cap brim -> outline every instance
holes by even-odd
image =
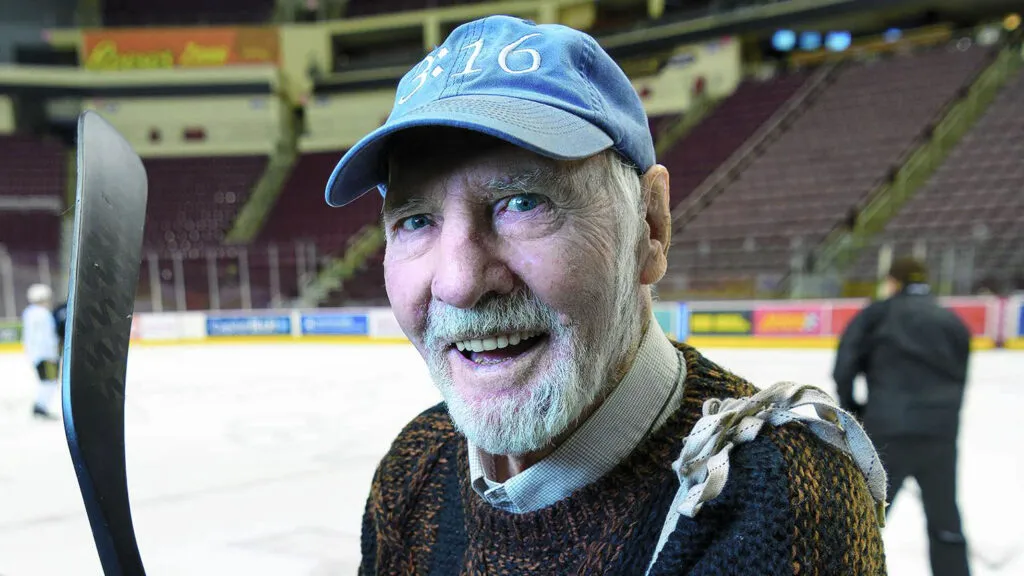
[[[601,129],[564,110],[532,101],[504,96],[456,96],[430,102],[367,135],[346,153],[333,170],[326,188],[327,204],[336,207],[344,206],[377,187],[386,177],[380,155],[385,149],[390,136],[404,129],[426,126],[442,126],[460,128],[487,134],[553,159],[570,160],[586,158],[607,149],[613,145],[613,140]]]

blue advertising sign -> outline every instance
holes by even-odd
[[[287,335],[291,333],[291,320],[289,316],[220,316],[207,318],[207,335],[212,336],[239,336],[262,335]]]
[[[1018,336],[1024,337],[1024,302],[1020,303],[1017,333]]]
[[[681,343],[685,342],[688,339],[690,326],[690,311],[688,305],[685,303],[679,303],[679,312],[677,341]]]
[[[364,336],[368,334],[368,316],[364,314],[330,313],[302,314],[301,323],[302,335],[352,335]]]

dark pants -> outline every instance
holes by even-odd
[[[936,576],[969,576],[966,540],[962,531],[961,520],[956,497],[957,449],[955,440],[923,438],[878,438],[874,441],[888,475],[888,496],[890,503],[894,501],[906,477],[913,477],[919,485],[923,507],[926,516],[932,572]]]
[[[49,381],[56,380],[58,375],[58,364],[50,361],[42,361],[35,365],[37,375],[40,381]]]

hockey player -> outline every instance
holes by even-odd
[[[53,315],[55,320],[56,330],[59,346],[58,350],[61,355],[63,354],[63,350],[65,338],[67,311],[67,302],[65,301],[54,309]]]
[[[966,542],[956,499],[957,435],[968,369],[970,332],[957,315],[939,305],[931,294],[925,264],[910,258],[894,261],[883,287],[883,299],[872,304],[855,316],[841,337],[834,370],[840,404],[845,409],[862,417],[865,429],[878,448],[890,482],[887,492],[893,500],[907,476],[913,476],[920,487],[923,506],[927,521],[931,566],[935,576],[965,576],[969,574]],[[863,406],[854,400],[853,381],[860,374],[866,375],[868,401]]]
[[[57,377],[60,379],[64,351],[65,337],[67,318],[67,301],[65,300],[54,309],[52,314],[55,322],[55,330],[58,341],[58,359],[57,363],[58,367]]]
[[[22,340],[25,353],[36,372],[39,382],[33,412],[34,417],[45,419],[57,419],[49,410],[49,405],[53,396],[57,389],[57,378],[59,353],[57,329],[54,317],[50,309],[52,298],[52,290],[47,285],[35,284],[28,289],[27,296],[29,303],[22,315]]]

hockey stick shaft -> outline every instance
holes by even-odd
[[[142,229],[144,224],[147,189],[145,171],[140,160],[123,137],[97,114],[88,111],[79,118],[78,141],[78,170],[62,381],[62,404],[66,437],[100,561],[106,576],[141,576],[145,574],[134,532],[128,496],[124,433],[124,399],[128,349],[135,295],[141,259]]]

